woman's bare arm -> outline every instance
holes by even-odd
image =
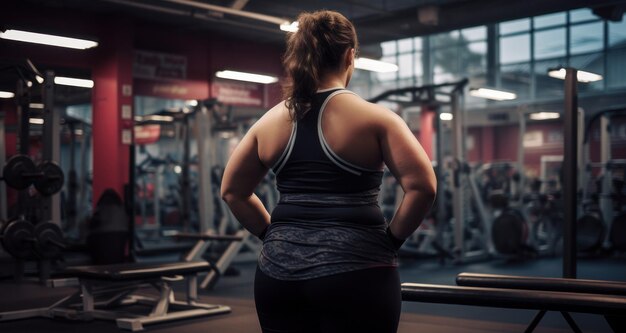
[[[384,162],[395,177],[404,192],[402,200],[390,223],[390,231],[393,236],[402,240],[411,235],[419,226],[433,204],[436,194],[436,178],[430,160],[422,147],[401,117],[381,107],[380,116],[381,129],[379,137]]]
[[[260,236],[270,223],[270,215],[259,198],[255,195],[254,190],[269,170],[260,160],[258,154],[258,142],[256,136],[256,129],[254,125],[244,137],[235,149],[226,166],[221,186],[221,196],[241,224],[254,235]]]

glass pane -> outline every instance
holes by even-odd
[[[609,52],[608,51],[607,64],[608,67],[606,73],[607,86],[610,88],[626,87],[626,48],[620,48],[622,49],[613,50]]]
[[[515,36],[507,37],[500,37],[500,63],[506,64],[507,63],[526,61],[530,60],[530,37],[529,34]]]
[[[534,50],[534,57],[537,59],[542,59],[563,56],[566,54],[566,32],[565,28],[560,28],[556,29],[553,29],[535,32],[535,37],[534,41],[535,45]]]
[[[395,81],[388,81],[386,82],[382,82],[374,84],[371,87],[371,96],[374,97],[379,95],[388,90],[397,89],[397,82]]]
[[[538,16],[534,18],[534,27],[535,29],[548,27],[560,25],[564,25],[566,22],[566,13],[558,13],[554,14],[550,14],[546,15]]]
[[[411,52],[413,51],[413,40],[412,38],[408,38],[406,39],[398,40],[398,53]]]
[[[572,57],[570,59],[570,63],[569,65],[580,70],[582,70],[605,76],[604,65],[604,60],[603,53],[593,53],[595,54],[590,54]],[[578,85],[579,92],[583,93],[587,91],[594,91],[603,90],[604,86],[604,80],[594,82],[586,83],[582,83]]]
[[[423,69],[422,54],[423,53],[419,52],[414,54],[414,76],[416,76],[421,82],[421,78],[423,75]]]
[[[397,53],[396,41],[389,41],[385,42],[382,42],[381,44],[383,55],[392,55],[396,53]]]
[[[455,74],[459,73],[459,47],[449,47],[447,48],[437,49],[433,51],[432,61],[434,65],[433,68],[435,74],[447,73],[451,73]]]
[[[596,22],[594,23],[571,26],[570,41],[570,54],[577,54],[602,50],[603,46],[604,35],[603,22]]]
[[[570,22],[572,23],[590,20],[598,19],[598,17],[593,14],[591,9],[587,8],[581,8],[583,9],[579,9],[571,11],[570,12]]]
[[[515,92],[518,96],[518,100],[524,100],[529,98],[530,86],[530,67],[529,63],[518,64],[501,66],[500,71],[500,76],[501,86],[503,89]]]
[[[400,54],[398,58],[398,64],[399,68],[398,73],[400,78],[408,78],[413,76],[413,54],[411,53],[403,53],[405,54]]]
[[[475,42],[467,44],[466,47],[460,47],[459,55],[461,64],[460,73],[486,73],[486,64],[487,42],[482,42]]]
[[[414,46],[415,50],[422,50],[422,45],[423,41],[421,37],[415,37],[414,40]]]
[[[508,34],[518,32],[528,31],[530,28],[530,19],[527,18],[523,19],[505,22],[499,24],[500,33],[501,35],[506,34]]]
[[[616,46],[626,46],[626,21],[624,18],[621,22],[609,22],[608,25],[609,37],[608,35],[609,42],[609,46],[613,47]]]
[[[548,76],[548,70],[551,69],[565,66],[567,63],[565,58],[557,58],[553,59],[545,60],[535,62],[535,90],[536,98],[541,98],[558,96],[563,94],[563,80],[558,79]]]
[[[431,36],[431,40],[432,44],[430,44],[434,47],[444,47],[452,45],[458,43],[459,39],[459,31],[452,31],[450,32],[442,33],[434,35]]]
[[[461,30],[461,32],[463,40],[470,41],[484,40],[487,38],[486,35],[487,34],[485,26],[478,26],[480,27],[475,27]]]
[[[391,72],[387,73],[376,73],[376,76],[379,81],[385,81],[396,80],[397,76],[397,72]],[[384,62],[388,62],[390,63],[397,64],[397,61],[396,56],[385,56],[380,59],[380,60]]]

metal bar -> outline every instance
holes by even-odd
[[[536,327],[542,319],[546,313],[548,311],[544,310],[540,310],[542,311],[539,311],[527,328],[526,327],[525,333],[532,333]]]
[[[582,333],[582,331],[578,326],[574,320],[568,312],[562,311],[561,312],[562,316],[563,316],[569,325],[575,333]]]
[[[0,113],[0,166],[4,166],[6,162],[5,132],[5,128],[4,113]],[[4,181],[0,181],[0,220],[6,221],[8,219],[7,212],[7,204],[6,185]]]
[[[190,304],[198,299],[198,284],[197,286],[198,279],[196,274],[192,274],[194,275],[187,276],[186,283],[186,301]]]
[[[211,127],[212,117],[203,103],[198,102],[195,113],[196,120],[194,128],[198,152],[198,163],[199,183],[204,185],[199,187],[198,194],[199,198],[198,203],[200,233],[204,233],[213,228],[214,210],[214,201],[212,188],[213,188],[211,173],[211,166],[210,153],[211,145],[214,139],[212,134],[204,135],[211,132]]]
[[[577,96],[577,70],[572,68],[566,68],[566,75],[564,85],[565,94],[564,101],[564,165],[563,169],[564,181],[563,185],[564,201],[564,231],[563,236],[564,240],[563,257],[563,277],[568,278],[576,278],[576,261],[577,249],[576,238],[577,232],[576,228],[577,192],[577,118],[578,103]]]
[[[83,280],[81,284],[81,288],[83,303],[83,311],[87,312],[95,310],[94,309],[94,305],[95,303],[91,288],[91,286],[88,282],[84,281]]]
[[[220,306],[214,309],[197,309],[173,312],[162,316],[131,318],[120,318],[116,319],[117,326],[122,329],[125,329],[133,331],[143,330],[143,325],[156,324],[165,322],[202,316],[206,316],[229,313],[232,308],[225,306]]]
[[[465,176],[463,171],[465,160],[465,150],[463,132],[464,116],[460,106],[460,96],[454,94],[451,98],[451,110],[453,115],[452,124],[452,153],[454,158],[455,164],[453,175],[452,194],[453,205],[454,227],[455,257],[462,262],[465,252],[464,232],[465,224],[465,217],[463,204],[466,200],[462,181]]]
[[[159,317],[163,316],[168,312],[170,297],[173,292],[171,288],[167,283],[162,282],[158,284],[158,289],[160,289],[160,297],[157,303],[154,307],[149,316],[152,317]]]
[[[43,155],[44,160],[60,162],[60,137],[59,133],[61,132],[60,117],[59,113],[54,111],[55,73],[52,71],[46,71],[45,76],[44,83],[42,87],[43,102],[44,106],[43,112],[44,116],[43,135],[44,140]],[[46,220],[59,225],[61,224],[61,211],[60,192],[51,196],[44,198],[44,217]]]
[[[607,164],[611,159],[610,114],[602,114],[600,121],[600,136],[601,140],[600,145],[601,163],[604,169],[604,175],[602,181],[602,194],[609,194],[609,196],[603,195],[599,196],[600,204],[603,220],[609,231],[613,218],[613,199],[610,197],[612,185],[612,176],[613,172],[611,168],[609,168]],[[605,233],[605,238],[604,243],[609,242],[610,233]]]
[[[214,282],[218,276],[224,273],[235,257],[239,252],[245,241],[245,239],[240,242],[231,242],[227,248],[221,256],[215,265],[214,269],[210,271],[207,275],[203,280],[201,284],[201,288],[206,289],[212,287]],[[235,236],[249,237],[250,233],[244,229],[237,232]]]
[[[180,4],[189,6],[209,10],[232,15],[239,16],[266,22],[280,25],[281,24],[286,23],[288,19],[281,18],[262,14],[256,13],[233,9],[231,8],[218,6],[205,3],[187,0],[162,0],[162,1]]]

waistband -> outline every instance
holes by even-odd
[[[370,190],[352,193],[281,193],[279,203],[298,204],[333,205],[364,205],[377,204],[378,200],[379,188],[375,188]]]

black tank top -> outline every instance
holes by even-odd
[[[277,188],[281,193],[355,193],[367,191],[378,188],[381,184],[383,172],[379,170],[373,170],[361,167],[346,161],[334,153],[328,145],[322,133],[321,121],[324,108],[330,99],[339,94],[352,92],[342,89],[334,89],[316,94],[313,100],[310,111],[294,125],[288,145],[280,159],[274,165],[273,170],[277,177]]]
[[[286,149],[272,169],[276,174],[277,187],[280,193],[280,201],[271,214],[271,224],[266,235],[259,259],[259,268],[270,277],[286,280],[302,280],[366,268],[397,265],[396,254],[385,233],[386,223],[378,204],[378,194],[383,174],[382,170],[370,170],[345,161],[332,151],[325,140],[322,132],[321,121],[325,106],[331,98],[339,94],[352,92],[342,89],[332,89],[316,93],[310,112],[295,123]]]

